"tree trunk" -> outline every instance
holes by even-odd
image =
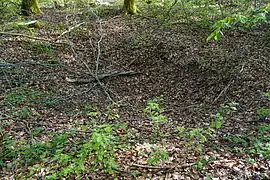
[[[136,5],[136,0],[124,0],[123,12],[126,14],[135,14],[139,11]]]
[[[21,10],[23,15],[30,16],[28,15],[35,14],[39,14],[43,12],[40,10],[38,0],[22,0]]]

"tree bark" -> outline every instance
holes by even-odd
[[[139,12],[139,11],[136,5],[136,0],[124,0],[123,12],[126,14],[135,14]]]
[[[39,3],[38,0],[22,0],[21,8],[22,14],[28,16],[34,14],[41,14],[42,12],[39,7]]]

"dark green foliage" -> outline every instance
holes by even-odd
[[[57,101],[58,100],[50,99],[51,95],[51,93],[38,91],[31,88],[29,88],[25,86],[21,86],[14,89],[9,93],[7,94],[5,98],[2,102],[5,105],[21,105],[27,103],[46,104],[44,105],[50,106],[56,103]]]
[[[236,136],[227,136],[226,139],[228,141],[228,145],[229,147],[233,147],[234,151],[241,154],[246,153],[248,153],[254,156],[259,156],[262,158],[266,159],[270,159],[270,125],[268,124],[264,124],[266,125],[261,125],[255,126],[254,131],[254,135],[243,135],[235,137]],[[259,117],[256,121],[268,122],[266,118],[270,117],[269,116],[269,109],[267,108],[261,108],[258,112]],[[265,99],[269,101],[269,93],[265,93],[264,95]]]
[[[233,149],[234,152],[242,154],[245,153],[249,153],[249,154],[257,156],[257,157],[260,156],[261,158],[268,159],[270,158],[270,137],[261,133],[258,134],[260,135],[254,136],[249,136],[235,137],[229,136],[225,138],[229,141],[231,147],[235,147]],[[260,127],[261,130],[258,130],[262,132],[262,129],[264,129],[263,132],[267,129],[269,134],[270,127]]]
[[[215,30],[208,36],[207,40],[216,39],[214,40],[219,40],[223,33],[222,34],[223,29],[226,29],[230,28],[232,29],[237,28],[243,30],[247,29],[254,28],[264,23],[267,23],[267,15],[269,12],[270,7],[268,4],[267,6],[256,8],[249,9],[242,13],[240,13],[234,14],[216,22],[212,28]]]
[[[9,136],[3,136],[1,147],[0,162],[0,169],[5,168],[11,168],[16,166],[18,168],[25,166],[31,166],[37,163],[42,163],[39,165],[46,163],[53,163],[48,166],[49,169],[53,170],[48,177],[53,179],[57,178],[68,177],[73,174],[79,174],[87,169],[90,170],[103,169],[107,173],[113,174],[117,166],[115,159],[115,149],[116,147],[114,141],[115,138],[113,134],[113,126],[109,125],[103,125],[95,128],[88,140],[79,139],[76,141],[70,141],[72,138],[72,134],[60,133],[54,133],[51,139],[43,142],[39,141],[36,142],[32,141],[14,140]],[[85,168],[87,160],[91,162],[91,167]],[[25,176],[33,170],[34,166],[30,168],[30,172],[26,172]],[[60,171],[57,171],[58,167],[62,167]],[[9,164],[5,164],[8,160]]]

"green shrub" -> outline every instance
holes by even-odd
[[[217,40],[219,40],[222,35],[223,37],[223,30],[231,28],[231,29],[235,28],[242,29],[248,29],[259,26],[263,23],[267,23],[267,14],[269,13],[270,5],[270,4],[267,5],[258,9],[252,8],[254,9],[249,9],[243,13],[240,13],[234,14],[216,22],[212,27],[213,31],[208,37],[207,39],[208,41],[212,39]]]

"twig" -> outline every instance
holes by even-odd
[[[58,39],[62,37],[62,36],[66,34],[71,32],[73,30],[79,27],[84,24],[85,24],[85,22],[81,22],[83,23],[80,23],[72,27],[65,31],[60,35],[55,39]]]
[[[58,39],[51,39],[41,38],[33,36],[31,36],[24,34],[16,33],[4,32],[0,32],[0,35],[4,35],[13,36],[25,37],[31,39],[42,41],[47,42],[54,45],[69,45],[69,46],[71,45],[67,42],[59,41],[56,40]],[[77,49],[75,50],[79,50],[81,49]]]
[[[98,83],[109,100],[113,102],[113,101],[103,84],[101,83],[99,77],[98,78],[99,63],[101,52],[100,45],[104,35],[102,32],[103,28],[102,30],[102,21],[96,13],[94,12],[89,8],[89,11],[95,16],[96,20],[99,24],[99,29],[100,37],[97,43],[97,51],[98,49],[95,65],[95,73],[94,75],[88,66],[85,67],[87,67],[90,74],[93,78],[95,78]],[[86,64],[85,62],[84,64]]]
[[[240,72],[241,74],[244,69],[245,63],[243,63],[243,64],[240,71],[239,70],[239,74]]]
[[[91,73],[90,75],[94,78],[90,79],[92,78],[84,79],[74,79],[66,77],[66,81],[70,83],[77,83],[81,84],[88,83],[95,81],[104,79],[110,77],[114,77],[127,75],[131,75],[140,74],[140,72],[129,71],[126,71],[122,72],[118,72],[106,73],[98,75],[97,74],[97,79],[94,74]],[[89,67],[87,66],[89,65],[85,64],[86,67]]]
[[[171,167],[158,167],[146,165],[134,164],[131,165],[134,167],[142,168],[149,169],[155,169],[164,170],[168,170],[169,169],[170,170],[175,168],[175,166]]]
[[[227,86],[223,89],[217,97],[218,98],[214,98],[216,99],[212,102],[214,103],[220,98],[223,93],[225,93],[232,83],[234,83],[234,80],[233,80],[229,82]]]
[[[42,38],[31,36],[24,34],[16,33],[4,32],[0,32],[0,34],[4,35],[15,36],[27,37],[28,38],[38,40],[51,42],[52,40],[44,38]]]

